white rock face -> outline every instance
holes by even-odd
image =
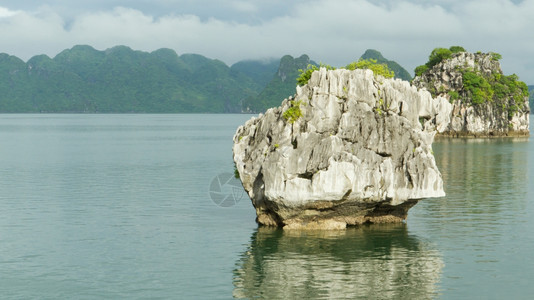
[[[258,224],[282,226],[287,229],[296,228],[341,228],[366,222],[399,222],[406,218],[407,211],[418,199],[444,196],[442,178],[436,166],[431,147],[435,132],[444,130],[450,121],[451,104],[444,98],[433,99],[429,92],[418,90],[406,81],[376,78],[370,70],[342,70],[328,71],[324,68],[313,73],[308,85],[298,88],[294,98],[284,100],[281,107],[269,109],[265,114],[247,121],[244,126],[239,127],[234,137],[234,160],[244,187],[249,195],[256,210]],[[286,111],[297,110],[298,106],[302,115],[292,122],[283,115]]]

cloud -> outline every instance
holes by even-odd
[[[222,60],[230,64],[242,59],[277,57],[287,54],[298,55],[305,53],[315,60],[334,65],[344,65],[356,59],[368,48],[374,48],[382,52],[385,56],[398,62],[409,70],[425,62],[432,48],[460,45],[471,51],[494,51],[503,54],[502,66],[506,73],[517,73],[525,82],[534,83],[534,72],[531,67],[534,63],[534,47],[530,29],[534,27],[534,19],[529,16],[534,9],[534,0],[526,0],[517,4],[507,0],[437,1],[387,1],[351,0],[303,1],[287,8],[277,15],[259,18],[269,2],[232,0],[226,3],[237,13],[256,15],[255,22],[250,22],[188,14],[170,13],[157,16],[146,13],[138,9],[121,7],[87,12],[68,18],[47,7],[39,7],[36,12],[24,11],[13,11],[0,7],[0,50],[27,59],[36,54],[44,53],[52,56],[76,44],[89,44],[100,50],[121,44],[140,50],[149,51],[164,47],[175,49],[179,53],[197,53]]]
[[[232,7],[238,11],[240,12],[251,13],[255,13],[258,11],[258,7],[252,3],[251,2],[243,1],[234,1],[230,2]]]
[[[19,13],[19,11],[14,11],[7,9],[9,8],[0,7],[0,18],[11,17]]]

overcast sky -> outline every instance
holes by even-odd
[[[77,44],[86,44],[102,50],[118,45],[126,45],[136,50],[151,51],[164,47],[174,49],[178,54],[195,53],[222,60],[229,65],[240,60],[307,54],[315,61],[340,66],[355,60],[368,48],[379,50],[386,58],[395,60],[411,72],[418,65],[425,63],[432,48],[462,45],[469,51],[497,52],[503,55],[501,64],[506,74],[516,73],[528,84],[534,84],[534,0],[375,0],[327,0],[323,1],[305,0],[118,0],[22,0],[10,1],[0,0],[0,52],[15,55],[25,60],[36,54],[46,54],[52,57],[63,50]]]

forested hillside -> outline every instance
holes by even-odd
[[[279,106],[282,101],[289,96],[295,94],[296,83],[296,79],[299,75],[299,69],[306,69],[309,63],[314,64],[306,54],[296,58],[286,54],[280,61],[278,71],[273,75],[271,75],[271,80],[261,92],[259,95],[249,97],[243,102],[243,107],[246,112],[262,112],[272,107]]]
[[[26,63],[16,57],[0,53],[0,112],[129,112],[146,113],[209,112],[242,112],[242,100],[260,92],[265,85],[265,76],[272,76],[272,69],[253,62],[238,64],[231,68],[221,61],[193,54],[177,55],[174,50],[162,49],[150,53],[133,50],[124,46],[118,46],[101,52],[89,46],[76,46],[58,54],[53,58],[43,55],[33,57]]]

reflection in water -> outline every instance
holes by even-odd
[[[240,259],[234,272],[234,298],[293,299],[309,298],[348,299],[429,299],[442,297],[451,298],[524,298],[524,292],[533,288],[527,276],[532,274],[532,203],[529,204],[533,169],[529,160],[534,153],[527,139],[440,139],[433,144],[436,162],[443,176],[447,197],[423,200],[410,211],[408,224],[364,226],[336,232],[291,232],[261,227],[252,234],[250,245]],[[432,240],[431,244],[413,235],[414,231]]]
[[[524,210],[526,203],[528,164],[528,138],[488,139],[462,139],[438,138],[434,144],[436,162],[442,174],[447,195],[444,202],[438,201],[450,208],[454,205],[461,205],[461,212],[493,214],[494,215],[502,210]],[[505,200],[516,197],[519,201],[510,202]],[[515,207],[501,207],[512,203]]]
[[[457,139],[439,138],[433,145],[437,165],[443,176],[446,197],[422,200],[411,210],[407,222],[411,232],[430,238],[442,254],[445,266],[439,288],[447,299],[525,299],[525,290],[532,290],[532,284],[522,278],[532,278],[533,255],[532,196],[529,192],[529,172],[532,177],[532,147],[527,138],[515,139]]]
[[[398,299],[403,298],[418,299],[435,298],[438,294],[437,287],[443,266],[440,253],[430,245],[409,234],[405,224],[392,224],[376,225],[363,226],[342,231],[284,231],[279,229],[260,227],[252,235],[250,245],[237,264],[237,268],[234,272],[234,298],[297,299],[352,299],[357,297],[389,299]]]

